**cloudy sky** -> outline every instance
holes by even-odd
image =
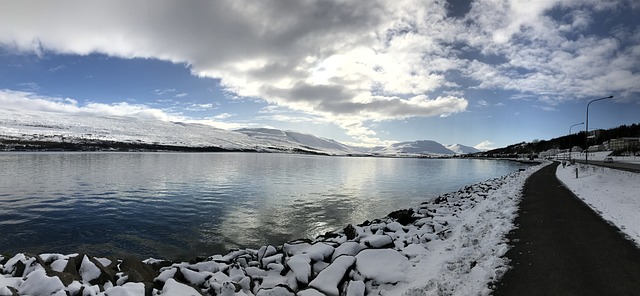
[[[615,98],[591,104],[589,122],[590,130],[640,122],[640,3],[634,0],[448,0],[333,0],[97,1],[0,1],[0,108],[78,113],[93,116],[102,114],[144,117],[153,119],[203,122],[220,128],[269,127],[306,132],[351,144],[376,145],[400,141],[428,139],[445,144],[459,143],[482,148],[505,146],[516,142],[550,138],[568,134],[570,125],[584,121],[588,101],[613,94]]]

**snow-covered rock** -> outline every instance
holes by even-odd
[[[330,258],[334,251],[333,247],[327,244],[320,242],[314,244],[302,253],[307,254],[312,261],[323,261],[327,259],[328,258]]]
[[[350,281],[348,284],[347,289],[346,296],[364,296],[365,294],[365,289],[366,287],[364,282],[362,281]]]
[[[298,282],[304,285],[307,285],[311,276],[311,260],[308,254],[299,254],[291,257],[287,262],[287,264],[291,269],[295,275]]]
[[[391,236],[387,235],[376,235],[378,234],[374,235],[368,236],[360,240],[360,241],[368,247],[375,248],[380,248],[391,245],[393,243],[393,239]]]
[[[363,249],[367,248],[366,247],[356,242],[345,242],[336,248],[332,256],[332,261],[333,261],[340,256],[343,255],[355,256],[359,252]]]
[[[51,277],[47,276],[44,269],[38,269],[28,274],[25,278],[24,282],[19,286],[18,291],[21,295],[43,295],[66,296],[65,287],[62,282],[58,277]]]
[[[136,296],[145,295],[145,287],[143,283],[126,283],[121,286],[117,286],[107,289],[104,294],[106,296]]]
[[[175,279],[171,278],[166,281],[162,290],[162,295],[173,296],[171,295],[180,296],[202,296],[202,294],[194,288],[184,284],[177,282]]]
[[[406,273],[409,269],[410,265],[408,258],[401,254],[397,251],[392,249],[368,249],[360,252],[356,257],[356,270],[367,279],[370,279],[378,283],[398,283],[406,278]]]
[[[81,278],[84,283],[88,283],[93,280],[98,278],[101,274],[101,270],[92,262],[90,260],[88,256],[83,256],[82,262],[80,267],[79,272]]]
[[[356,258],[351,256],[340,256],[321,272],[318,275],[308,286],[315,288],[320,291],[327,295],[334,296],[339,296],[340,292],[339,285],[345,274],[351,267],[356,261]]]

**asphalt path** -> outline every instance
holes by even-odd
[[[640,295],[640,249],[632,242],[626,239],[618,229],[605,221],[558,181],[554,174],[559,163],[553,163],[532,174],[526,182],[524,188],[518,216],[515,221],[517,227],[507,236],[513,245],[506,255],[511,261],[511,268],[495,286],[493,295]]]

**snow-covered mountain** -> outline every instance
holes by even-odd
[[[302,149],[309,149],[327,152],[331,152],[331,154],[347,154],[356,153],[354,149],[334,140],[323,138],[308,134],[301,133],[293,131],[285,131],[276,129],[264,128],[246,128],[237,130],[236,131],[247,135],[253,138],[263,141],[272,145],[281,145],[284,147],[298,147]]]
[[[467,146],[466,146],[459,144],[454,144],[446,146],[446,148],[456,153],[457,154],[468,154],[480,152],[482,151],[473,147]]]
[[[390,155],[454,155],[455,153],[445,147],[441,144],[437,142],[429,140],[421,140],[417,141],[405,142],[396,143],[386,147],[377,147],[371,150],[371,153]]]
[[[335,141],[295,132],[265,129],[246,129],[241,131],[229,131],[202,124],[177,122],[116,116],[105,116],[35,111],[17,111],[0,108],[0,143],[37,143],[41,146],[51,142],[57,149],[63,144],[79,144],[104,147],[112,143],[123,143],[134,144],[138,147],[144,149],[145,145],[178,147],[206,148],[213,147],[227,150],[308,153],[343,155],[359,152]]]
[[[222,150],[309,153],[336,155],[365,154],[400,156],[430,155],[443,156],[476,152],[473,148],[461,145],[452,145],[449,150],[441,144],[430,140],[397,143],[386,147],[366,148],[351,147],[333,140],[297,132],[263,128],[242,129],[234,131],[219,129],[208,125],[128,117],[98,115],[82,113],[64,113],[37,111],[18,111],[0,107],[0,149],[20,148],[26,146],[59,149],[115,149],[123,146],[127,149],[175,150],[200,151],[215,151]],[[181,149],[185,147],[194,149]]]

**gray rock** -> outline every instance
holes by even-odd
[[[128,282],[144,282],[153,283],[154,279],[159,275],[159,272],[149,265],[135,259],[128,258],[123,260],[119,265],[121,271],[125,273],[128,277]]]

